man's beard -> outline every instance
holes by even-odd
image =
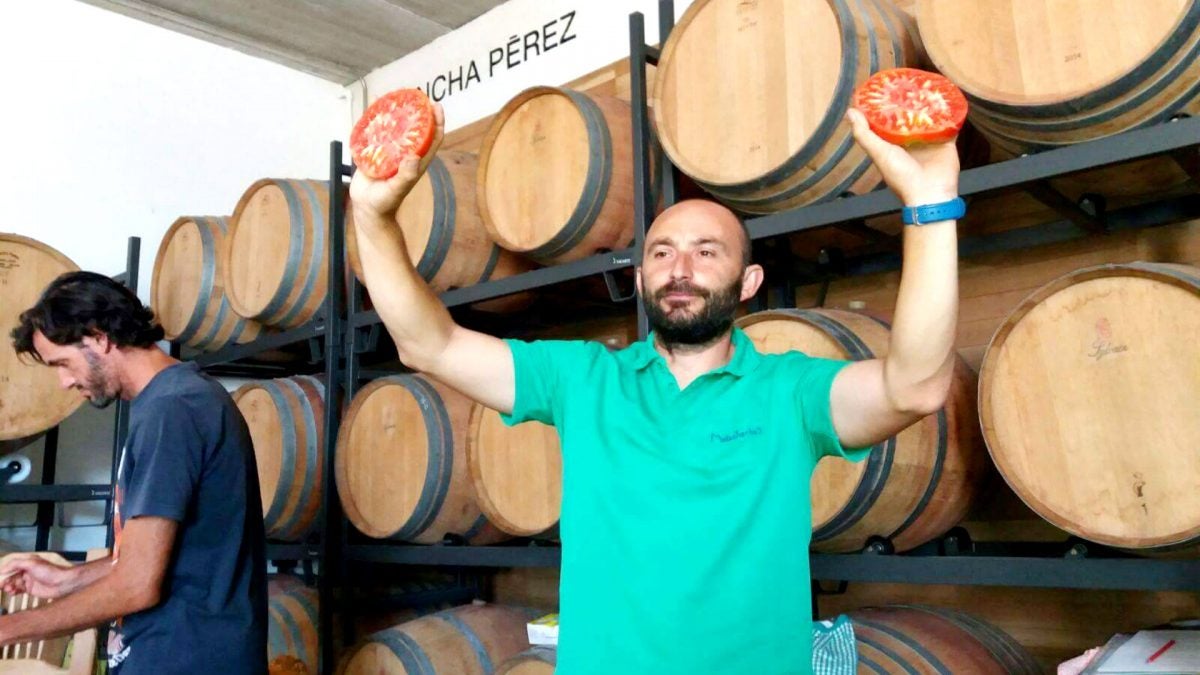
[[[101,409],[106,408],[116,400],[116,394],[111,395],[106,393],[109,382],[98,358],[91,351],[84,349],[83,354],[89,366],[88,385],[85,390],[88,402],[96,408]]]
[[[724,288],[713,290],[702,288],[683,281],[669,282],[654,292],[649,301],[644,303],[649,325],[666,348],[676,345],[697,346],[710,344],[730,330],[739,304],[742,281],[740,277]],[[703,300],[700,310],[693,313],[683,309],[665,310],[660,306],[666,295],[673,292],[687,292]]]

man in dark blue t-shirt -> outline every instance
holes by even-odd
[[[0,568],[5,590],[58,599],[47,607],[0,617],[0,645],[70,633],[116,619],[109,640],[110,673],[117,675],[170,675],[211,671],[229,675],[261,675],[266,672],[266,624],[265,539],[255,459],[247,426],[226,390],[191,364],[178,362],[154,346],[164,335],[152,314],[130,290],[102,275],[80,272],[63,275],[50,284],[34,307],[23,313],[12,337],[15,350],[57,370],[63,387],[78,389],[92,404],[103,408],[118,397],[132,401],[129,433],[119,461],[113,522],[114,548],[111,557],[71,568],[59,568],[36,558],[24,558]]]

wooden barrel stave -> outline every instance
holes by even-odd
[[[298,377],[250,383],[238,389],[233,397],[247,421],[254,443],[262,493],[265,529],[268,537],[283,541],[301,541],[315,526],[323,489],[324,444],[322,430],[324,418],[324,385],[314,377]]]
[[[770,180],[773,184],[770,188],[747,193],[745,189],[714,192],[742,211],[753,213],[770,213],[849,194],[859,194],[871,191],[881,184],[882,176],[861,147],[853,139],[849,125],[841,121],[850,102],[850,94],[840,90],[828,117],[834,126],[814,157],[802,166],[794,159],[772,172]],[[857,85],[877,71],[914,63],[918,53],[895,9],[884,0],[849,0],[852,12],[840,18],[855,21],[855,35],[865,35],[866,59],[860,54],[853,82]],[[814,135],[812,143],[822,137]],[[795,157],[805,157],[803,151]]]
[[[327,268],[329,255],[328,228],[328,188],[325,182],[312,180],[264,179],[254,183],[240,199],[231,220],[228,245],[225,249],[226,290],[231,306],[240,316],[281,328],[294,328],[311,321],[323,306],[327,291]]]
[[[282,384],[290,389],[295,400],[300,403],[305,429],[305,437],[303,471],[292,475],[291,493],[299,495],[296,508],[280,512],[279,523],[274,529],[278,532],[275,536],[285,541],[299,541],[312,531],[316,524],[324,488],[325,444],[324,440],[325,390],[324,384],[318,378],[307,376],[296,376],[282,380]],[[268,535],[272,534],[269,526]]]
[[[958,673],[978,673],[982,675],[1037,675],[1043,671],[1031,654],[1010,636],[987,623],[960,612],[935,607],[898,605],[894,606],[864,608],[850,612],[861,668],[880,673],[907,672],[934,673],[940,675],[954,675]]]
[[[185,216],[176,220],[163,237],[156,257],[151,292],[151,303],[168,339],[204,351],[215,351],[229,345],[248,342],[258,337],[262,330],[261,324],[242,318],[235,313],[226,298],[222,250],[227,244],[228,218],[213,216]],[[194,268],[197,242],[199,246],[199,270]]]
[[[974,381],[966,364],[956,363],[955,376],[946,406],[874,448],[866,460],[856,463],[827,458],[819,462],[812,481],[813,517],[812,549],[833,552],[861,550],[872,536],[887,538],[898,551],[909,550],[946,532],[965,516],[987,472],[986,458],[980,445],[973,402]],[[774,310],[747,315],[737,321],[762,352],[774,353],[796,348],[815,357],[858,360],[886,357],[890,330],[884,322],[864,315],[838,310]]]
[[[733,188],[758,177],[766,182],[779,178],[768,172],[790,161],[797,165],[780,172],[785,176],[802,167],[821,146],[808,140],[828,134],[837,123],[836,112],[830,112],[831,105],[847,88],[860,61],[860,49],[851,50],[841,58],[836,80],[811,85],[822,94],[829,88],[828,100],[812,94],[821,101],[798,109],[787,120],[802,126],[800,139],[788,138],[788,146],[765,145],[753,126],[780,129],[781,119],[766,116],[772,108],[758,108],[749,100],[737,95],[738,77],[750,78],[750,87],[770,93],[764,83],[781,80],[766,70],[783,61],[782,52],[759,55],[757,49],[780,49],[778,40],[768,41],[770,25],[777,22],[800,31],[799,17],[790,20],[784,16],[785,3],[775,2],[743,8],[724,1],[692,2],[664,46],[653,95],[654,119],[663,148],[679,168],[706,188],[724,194],[723,188]],[[834,52],[853,41],[854,25],[844,3],[832,5],[828,12],[797,3],[795,7],[812,12],[805,18],[832,39],[818,49],[813,45],[813,54]],[[715,100],[727,100],[734,118],[755,116],[747,127],[733,126],[728,141],[742,167],[719,163],[721,151],[707,143],[722,125],[713,118],[687,115],[694,110],[704,111]],[[711,44],[723,37],[732,38],[729,52],[740,56],[737,63],[711,49]],[[811,103],[807,98],[795,103]]]
[[[63,390],[54,369],[20,358],[8,344],[0,352],[0,414],[0,440],[11,440],[33,436],[58,424],[76,410],[85,401],[76,390]],[[14,234],[0,233],[0,288],[3,294],[0,303],[0,330],[6,338],[18,324],[20,313],[36,304],[45,288],[62,274],[79,270],[78,266],[60,252],[41,242]]]
[[[517,536],[534,536],[547,532],[558,524],[561,502],[562,457],[558,434],[554,427],[532,421],[511,427],[505,425],[496,411],[478,403],[472,408],[467,439],[468,458],[472,482],[479,507],[491,523],[504,532]]]
[[[467,467],[466,438],[472,401],[449,387],[418,375],[399,375],[378,379],[363,388],[351,403],[341,426],[335,458],[335,476],[343,509],[355,527],[368,536],[430,544],[441,542],[446,535],[453,535],[475,544],[493,543],[508,537],[489,523],[477,506]]]
[[[476,195],[481,216],[492,239],[503,248],[546,265],[580,259],[601,251],[623,248],[633,240],[632,142],[627,136],[631,116],[629,103],[612,97],[587,94],[564,88],[532,87],[512,98],[494,119],[481,145]],[[563,169],[561,165],[574,166],[582,157],[585,173]]]
[[[396,222],[404,233],[409,256],[419,276],[437,293],[520,274],[532,269],[537,265],[501,247],[492,241],[479,214],[475,195],[478,164],[476,154],[444,149],[431,161],[427,171],[397,211]],[[534,298],[528,292],[473,304],[473,308],[483,311],[503,313],[527,306]],[[358,253],[357,232],[353,224],[353,210],[348,208],[346,214],[346,245],[350,267],[360,281],[364,280]]]
[[[303,662],[310,673],[319,673],[321,664],[318,627],[319,615],[319,601],[316,589],[306,587],[300,581],[281,577],[270,581],[268,593],[268,662],[283,656],[292,656]]]
[[[1090,9],[1088,23],[1071,20],[1074,4],[1051,0],[1023,4],[1019,10],[1010,2],[942,3],[920,0],[918,11],[919,25],[933,63],[962,88],[970,100],[972,120],[991,137],[1015,144],[1024,152],[1090,140],[1165,121],[1176,114],[1195,114],[1199,109],[1200,3],[1188,0],[1141,3],[1105,0]],[[1059,17],[1066,20],[1024,21],[1021,16]],[[990,27],[986,39],[972,40],[981,25]]]
[[[1187,43],[1179,46],[1171,60],[1155,78],[1132,83],[1125,95],[1109,100],[1094,95],[1062,107],[1022,107],[982,104],[977,108],[978,116],[1007,131],[1040,134],[1064,133],[1063,142],[1078,141],[1080,132],[1109,134],[1148,122],[1165,121],[1165,117],[1193,103],[1198,92],[1196,60],[1200,53],[1200,32],[1193,27]]]
[[[992,338],[980,369],[979,401],[982,429],[991,457],[1008,484],[1027,506],[1056,527],[1091,541],[1144,553],[1190,554],[1200,542],[1200,523],[1183,501],[1191,492],[1187,477],[1200,469],[1189,450],[1200,442],[1200,427],[1187,403],[1200,397],[1200,373],[1194,368],[1198,356],[1189,336],[1200,330],[1193,305],[1200,296],[1200,267],[1155,263],[1128,263],[1084,268],[1058,278],[1031,294],[1011,313]]]
[[[855,87],[879,69],[917,65],[924,55],[909,18],[888,2],[877,0],[837,0],[828,3],[776,2],[746,5],[720,0],[692,3],[665,46],[653,97],[654,119],[665,151],[682,170],[718,199],[746,213],[769,213],[851,193],[869,192],[880,184],[880,175],[853,139],[843,117]],[[737,63],[765,64],[765,68],[724,72],[720,63],[707,63],[705,52],[712,41],[729,42]],[[804,92],[770,106],[762,96],[738,96],[739,87],[754,87],[759,77],[769,93],[785,75],[789,83],[786,92]],[[791,26],[799,34],[811,33],[789,52],[783,51],[779,39],[768,39],[780,26]],[[746,128],[732,130],[732,141],[703,125],[740,117],[762,122],[745,122]],[[698,105],[698,95],[736,107],[736,115],[702,120],[720,107]],[[820,57],[841,52],[836,78],[820,74]],[[786,130],[769,122],[774,109],[788,110],[791,126]],[[728,160],[729,146],[743,147],[741,164]],[[805,49],[817,50],[818,41],[837,39],[826,48],[805,56]],[[703,145],[720,141],[723,154]],[[690,27],[697,35],[686,35]]]
[[[420,618],[371,635],[346,662],[344,675],[393,675],[406,674],[484,675],[494,672],[495,667],[529,648],[525,625],[532,616],[528,611],[501,606],[480,604],[461,607]]]
[[[520,273],[533,268],[533,264],[498,246],[491,239],[479,214],[475,195],[478,164],[476,154],[443,149],[430,163],[426,173],[413,188],[396,213],[396,222],[403,232],[410,259],[419,275],[438,293]],[[351,268],[359,279],[363,279],[352,209],[347,209],[346,245]]]

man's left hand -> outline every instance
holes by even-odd
[[[954,141],[919,145],[911,148],[905,148],[885,141],[872,131],[864,115],[858,110],[851,108],[845,118],[850,122],[855,140],[867,153],[875,165],[881,172],[885,181],[907,207],[945,202],[958,197],[959,156]]]

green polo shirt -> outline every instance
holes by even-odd
[[[827,454],[862,460],[868,451],[843,449],[836,436],[830,415],[830,390],[835,374],[849,362],[813,358],[797,352],[775,355],[760,354],[740,328],[733,331],[734,354],[729,364],[702,375],[682,391],[650,338],[613,353],[597,341],[510,341],[516,376],[516,403],[507,423],[537,420],[558,428],[564,459],[561,522],[560,638],[556,673],[563,675],[595,673],[672,674],[766,675],[811,673],[811,611],[808,549],[811,535],[810,479],[817,461]]]

